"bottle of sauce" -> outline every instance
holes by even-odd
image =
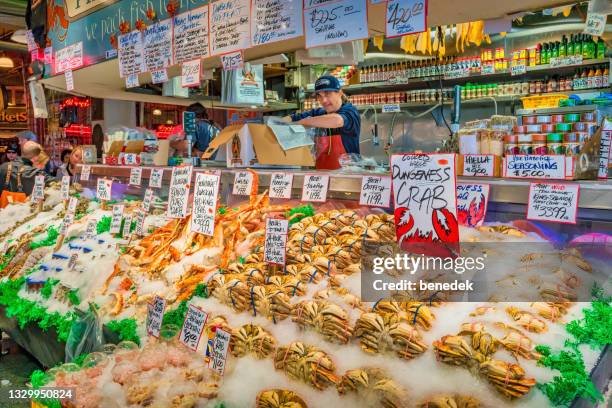
[[[602,71],[600,66],[597,66],[594,74],[593,83],[593,88],[601,88],[602,84]]]
[[[541,63],[541,44],[538,44],[535,51],[535,61],[536,65],[540,65]]]
[[[597,43],[596,56],[596,58],[601,59],[602,59],[605,57],[606,47],[605,43],[600,36]]]
[[[581,75],[580,85],[580,89],[585,89],[587,88],[588,80],[588,73],[587,69],[583,69]]]
[[[603,69],[602,76],[602,88],[608,88],[610,84],[609,81],[609,75],[610,77],[609,68],[607,64],[605,64]]]
[[[580,35],[576,34],[574,42],[574,56],[582,55],[582,45]]]
[[[561,43],[559,45],[559,58],[564,57],[566,56],[567,46],[567,37],[564,35],[563,35]]]
[[[568,43],[567,42],[566,55],[569,56],[573,56],[574,54],[574,35],[572,34]]]
[[[595,71],[592,66],[589,70],[587,77],[586,89],[590,89],[595,87],[594,81],[595,83]]]
[[[590,55],[590,49],[591,47],[589,43],[591,42],[586,35],[583,35],[582,40],[582,53],[583,59],[588,59]]]

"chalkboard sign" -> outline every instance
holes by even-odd
[[[302,0],[252,0],[252,6],[251,41],[254,46],[301,36],[303,33],[302,10]]]
[[[210,4],[210,14],[211,55],[217,55],[248,48],[250,47],[250,0],[219,0]]]
[[[306,41],[306,48],[346,42],[361,39],[368,38],[367,7],[366,0],[344,0],[333,2],[323,2],[320,0],[304,0],[304,21]]]
[[[162,70],[172,64],[172,19],[167,19],[147,27],[144,31],[145,68],[150,72]]]
[[[174,17],[173,39],[174,39],[174,63],[177,64],[196,59],[205,58],[209,56],[209,8],[208,5],[178,15]]]

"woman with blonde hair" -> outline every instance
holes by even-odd
[[[61,180],[63,176],[68,176],[72,177],[75,173],[77,164],[83,164],[83,146],[76,146],[72,151],[67,162],[62,164],[58,169],[56,177]]]

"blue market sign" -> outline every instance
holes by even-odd
[[[120,0],[106,6],[111,1],[95,0],[54,0],[48,3],[47,15],[47,45],[52,47],[53,55],[57,51],[82,42],[83,66],[96,64],[117,56],[116,47],[118,38],[122,29],[127,32],[138,28],[143,25],[147,26],[161,20],[171,17],[167,9],[173,9],[174,15],[208,4],[209,0]],[[52,76],[54,72],[47,68],[45,76]],[[84,7],[89,4],[94,7]]]

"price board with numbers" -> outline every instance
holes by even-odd
[[[304,180],[301,200],[305,202],[325,202],[327,198],[327,194],[329,182],[329,175],[314,175],[310,174],[304,176]]]
[[[227,332],[220,328],[217,328],[215,332],[215,336],[213,340],[213,343],[210,357],[209,366],[212,370],[216,371],[219,375],[223,375],[224,373],[226,362],[231,336],[231,334]]]
[[[192,350],[196,351],[205,325],[208,318],[208,314],[198,307],[191,304],[188,307],[187,311],[179,337],[179,341]]]
[[[562,184],[537,182],[539,183],[530,183],[527,211],[527,219],[532,220],[553,222],[569,224],[576,224],[580,186],[577,184]]]
[[[264,247],[264,262],[276,265],[285,265],[286,261],[286,250],[287,236],[289,228],[289,221],[284,219],[270,218],[266,218],[266,229]]]
[[[166,300],[161,297],[156,295],[152,303],[148,304],[147,324],[146,325],[148,334],[156,338],[159,338],[163,319],[164,311],[166,307]]]
[[[390,203],[391,189],[391,177],[387,176],[363,176],[362,179],[360,197],[360,205],[378,207],[388,207]]]
[[[269,194],[270,198],[290,199],[292,190],[293,182],[293,174],[287,173],[273,173],[271,177]]]

